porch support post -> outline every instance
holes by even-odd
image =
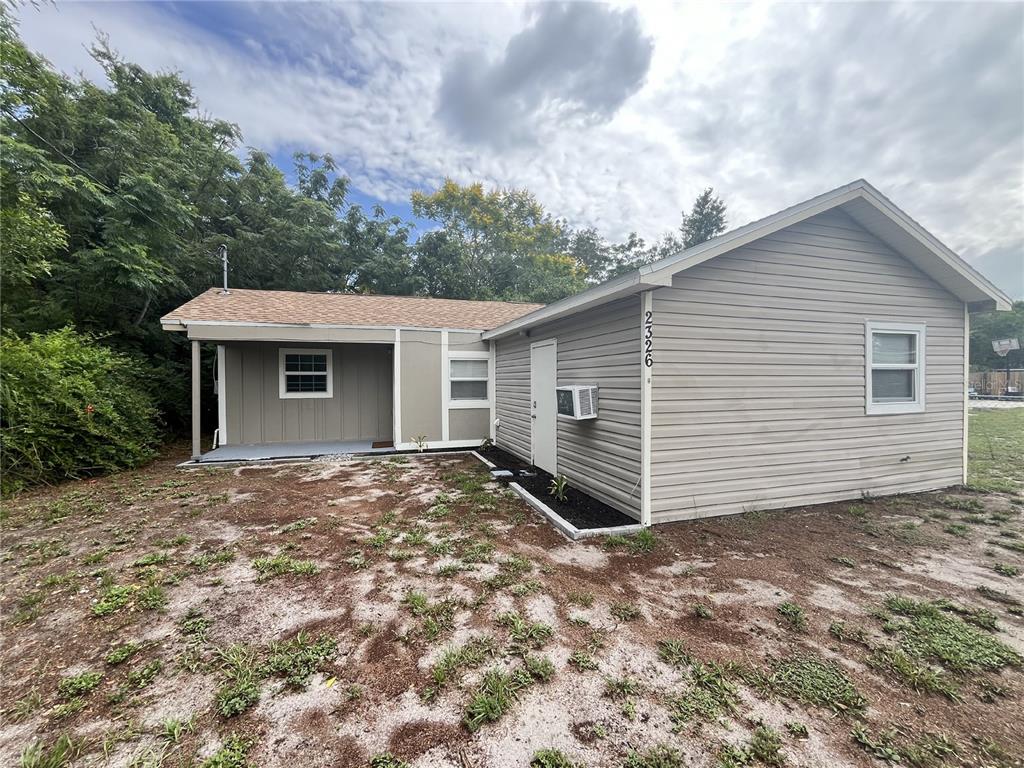
[[[191,346],[192,357],[191,368],[191,400],[192,422],[192,459],[198,459],[201,454],[201,407],[200,392],[201,374],[199,341],[192,339]]]
[[[641,525],[651,526],[651,467],[652,381],[654,357],[653,322],[653,291],[648,290],[641,293],[641,339],[640,343],[641,407],[641,456],[640,499]]]

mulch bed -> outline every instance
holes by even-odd
[[[503,482],[514,481],[578,529],[593,529],[637,524],[636,520],[624,514],[578,489],[571,486],[566,490],[566,502],[559,501],[549,493],[552,475],[535,467],[530,466],[504,450],[493,446],[476,451],[499,469],[511,470],[515,473],[515,477],[503,480]],[[533,476],[520,474],[524,471],[534,472]]]

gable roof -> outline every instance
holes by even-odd
[[[216,288],[212,288],[160,318],[165,330],[182,330],[189,324],[352,326],[455,329],[484,331],[514,320],[543,306],[535,304],[489,301],[475,301],[399,296],[233,289],[226,295]]]
[[[658,287],[671,285],[674,275],[765,236],[824,212],[840,208],[866,229],[976,311],[991,309],[1009,310],[1011,303],[1009,297],[865,181],[861,179],[741,227],[578,294],[553,303],[484,333],[483,339],[499,338],[633,294]]]

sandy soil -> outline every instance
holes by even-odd
[[[416,766],[527,766],[535,750],[554,747],[587,766],[621,766],[630,751],[671,743],[692,766],[713,766],[722,743],[743,745],[760,722],[781,732],[786,766],[876,765],[850,733],[859,722],[875,735],[894,727],[903,738],[941,732],[957,745],[948,765],[1020,765],[1024,759],[1024,673],[1018,668],[956,676],[963,701],[921,692],[869,666],[864,644],[840,641],[828,631],[835,620],[863,629],[872,642],[887,641],[877,614],[886,596],[895,594],[988,609],[999,621],[993,636],[1024,653],[1024,577],[999,575],[996,562],[1024,568],[1024,554],[1013,549],[1024,530],[1021,497],[960,492],[899,497],[661,526],[651,552],[604,548],[600,540],[569,543],[518,499],[490,481],[481,464],[467,455],[357,460],[225,469],[176,470],[172,455],[143,470],[29,493],[5,504],[2,562],[3,667],[0,765],[16,765],[24,747],[69,733],[81,746],[75,765],[199,765],[233,733],[250,738],[249,764],[256,766],[360,766],[386,751]],[[868,703],[864,716],[841,715],[756,689],[736,676],[740,705],[722,720],[675,727],[670,717],[670,698],[685,690],[686,673],[658,658],[657,642],[678,639],[695,659],[763,668],[772,660],[807,653],[838,661]],[[215,713],[214,698],[224,679],[218,653],[237,644],[260,650],[299,635],[336,639],[337,651],[298,689],[268,676],[256,705],[229,719]],[[555,666],[552,678],[528,687],[501,718],[472,733],[463,723],[467,705],[487,668],[520,668],[503,615],[508,610],[551,627],[552,636],[535,650]],[[430,696],[431,668],[446,649],[486,635],[494,639],[494,656]],[[150,609],[134,601],[105,617],[93,610],[111,585],[160,586],[166,602]],[[91,670],[103,675],[78,712],[62,713],[58,683],[68,675]],[[280,554],[314,563],[318,571],[260,580],[253,560]],[[435,606],[452,599],[453,610],[435,635],[404,599],[420,592]],[[798,632],[784,623],[776,608],[789,599],[805,609],[808,627]],[[640,685],[627,705],[606,693],[606,679],[628,677]],[[112,647],[130,641],[142,644],[136,656],[117,666],[104,661]],[[198,612],[210,622],[204,638],[186,635],[181,620]],[[112,698],[154,660],[162,665],[151,681]],[[581,671],[569,661],[575,652],[588,652],[599,668]],[[190,721],[176,741],[165,736],[166,720]],[[791,737],[783,726],[797,720],[808,727],[806,738]],[[512,577],[500,582],[513,556],[520,559]],[[706,619],[693,614],[698,602],[712,612]],[[637,608],[637,617],[624,618],[623,605]]]

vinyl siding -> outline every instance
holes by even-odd
[[[557,385],[595,384],[599,386],[599,417],[593,420],[577,421],[557,418],[557,467],[574,486],[639,519],[640,427],[640,298],[632,297],[530,330],[530,337],[516,336],[495,341],[496,415],[501,425],[496,431],[496,445],[529,462],[531,458],[530,389],[530,344],[552,338],[557,338]]]
[[[964,305],[842,212],[832,211],[795,225],[677,275],[671,287],[654,291],[655,355],[652,383],[652,522],[660,522],[854,498],[865,492],[883,494],[939,488],[961,482],[963,466]],[[926,324],[926,410],[923,414],[865,415],[865,320]]]
[[[225,345],[225,376],[227,444],[237,444],[321,440],[391,439],[393,406],[391,380],[392,350],[390,346],[371,344],[316,344],[304,345],[292,343],[243,342]],[[331,348],[333,363],[333,396],[328,398],[281,399],[279,385],[279,347]]]

